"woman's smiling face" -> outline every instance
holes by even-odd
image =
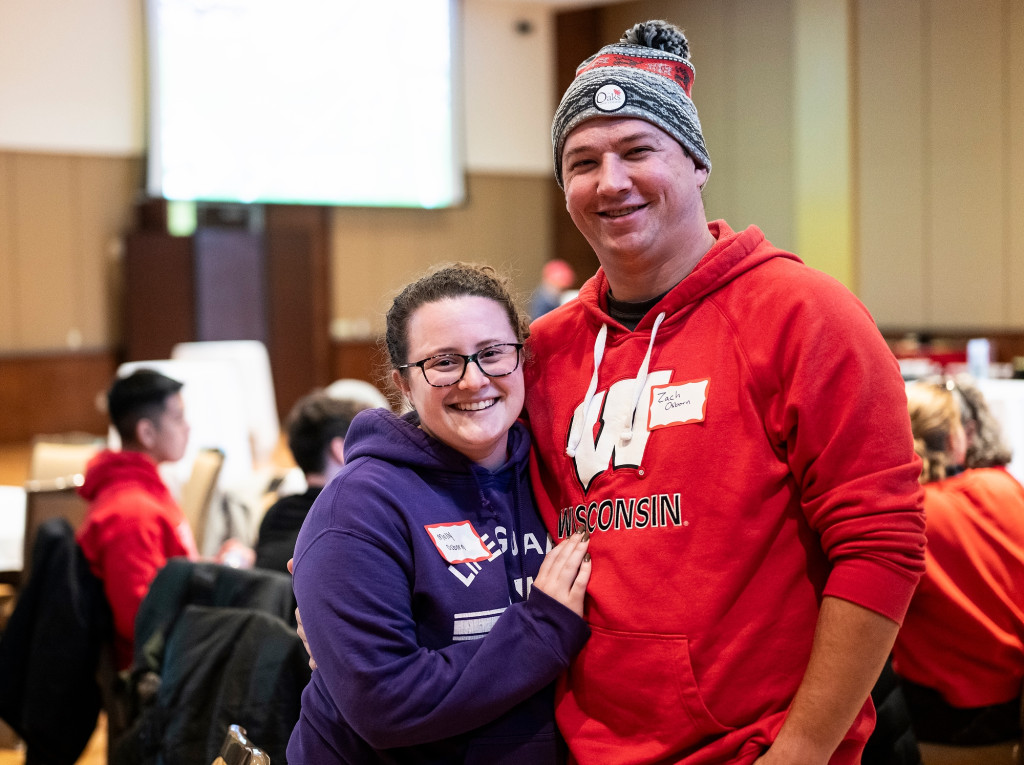
[[[524,400],[523,368],[520,363],[512,374],[499,377],[487,377],[477,364],[470,362],[460,382],[446,387],[434,387],[428,384],[421,369],[413,367],[393,372],[395,382],[417,413],[423,430],[482,466],[493,469],[506,462],[507,432],[521,412]],[[460,296],[423,304],[412,313],[406,327],[408,355],[407,364],[445,353],[471,355],[491,345],[519,342],[503,305],[489,298],[476,296]]]

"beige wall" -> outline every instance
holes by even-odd
[[[337,340],[382,332],[384,313],[399,288],[437,263],[457,260],[487,263],[511,278],[525,305],[531,289],[536,284],[543,262],[552,249],[552,227],[549,195],[555,181],[544,177],[470,175],[467,205],[463,208],[434,211],[336,208],[332,215],[332,333]]]
[[[0,315],[0,353],[66,349],[71,350],[115,347],[120,342],[121,288],[121,235],[133,225],[133,202],[140,182],[141,160],[132,158],[88,157],[0,152]],[[554,182],[545,176],[469,175],[467,205],[444,211],[336,208],[331,216],[331,326],[337,339],[361,338],[379,331],[390,294],[437,262],[459,260],[487,263],[510,276],[525,301],[552,246],[549,195]]]
[[[795,120],[795,32],[793,0],[763,0],[753,3],[742,0],[644,0],[632,3],[603,9],[605,40],[612,41],[635,22],[660,17],[682,26],[688,37],[695,70],[693,93],[713,168],[704,194],[709,218],[725,218],[735,229],[756,223],[776,245],[790,250],[797,247],[797,189],[794,174]],[[800,253],[813,263],[813,254]]]
[[[951,0],[899,3],[882,0],[858,0],[856,21],[857,141],[858,231],[862,297],[882,326],[985,329],[1024,328],[1024,99],[1024,5],[1018,0],[989,0],[967,3]]]
[[[74,350],[111,347],[119,338],[120,298],[120,236],[131,224],[132,204],[141,180],[141,159],[129,158],[0,152],[0,353],[64,349]]]
[[[858,287],[852,236],[851,144],[849,127],[848,0],[764,0],[754,3],[737,0],[646,0],[605,10],[605,36],[611,40],[634,22],[650,18],[665,18],[681,26],[687,34],[696,71],[693,95],[714,169],[704,192],[708,217],[726,219],[735,229],[755,224],[778,246],[798,253],[808,264],[828,272],[856,291]]]
[[[99,0],[87,10],[65,9],[58,0],[6,0],[0,4],[0,103],[5,104],[0,126],[0,354],[116,346],[120,340],[120,236],[132,225],[133,202],[142,182],[143,56],[141,4],[136,0]],[[398,284],[421,273],[433,262],[458,258],[486,262],[511,272],[521,293],[528,293],[552,247],[549,121],[553,106],[553,11],[536,3],[468,0],[459,4],[462,14],[462,65],[468,198],[461,208],[432,211],[339,208],[332,213],[332,326],[342,336],[361,335],[379,328],[382,301]],[[521,34],[519,22],[528,22],[529,34]]]
[[[687,34],[696,71],[693,94],[714,169],[704,192],[708,217],[726,219],[734,229],[757,224],[777,246],[796,252],[810,265],[828,272],[855,290],[858,286],[853,249],[850,171],[849,90],[847,0],[762,0],[754,4],[743,0],[646,0],[604,10],[605,39],[614,39],[633,23],[649,18],[665,18],[681,26]]]
[[[741,227],[756,222],[774,242],[846,282],[860,295],[883,328],[1024,329],[1024,106],[1024,5],[1018,0],[906,0],[714,0],[645,0],[604,8],[601,22],[609,41],[638,19],[664,17],[682,24],[691,38],[697,75],[694,92],[714,166],[705,196],[709,214]],[[0,353],[114,346],[119,340],[118,237],[129,225],[142,162],[137,153],[29,153],[0,144]],[[521,293],[527,293],[553,242],[545,141],[524,141],[509,153],[517,166],[489,163],[519,132],[538,130],[536,113],[551,93],[546,83],[520,121],[513,108],[499,124],[489,114],[474,117],[476,169],[470,168],[468,203],[460,209],[436,211],[338,209],[332,213],[332,315],[337,336],[376,332],[388,293],[438,260],[475,259],[514,270]],[[545,56],[549,19],[527,3],[467,3],[466,19],[489,30],[466,44],[467,66],[497,66],[493,52],[510,59],[493,81],[506,84],[487,94],[488,109],[515,107],[540,72],[516,63]],[[541,20],[537,36],[519,39],[511,23],[522,16]],[[509,72],[523,72],[522,87],[507,95]],[[481,132],[496,124],[515,127],[481,141]],[[489,81],[473,69],[477,95]],[[128,11],[115,30],[138,23]],[[109,9],[129,0],[104,0]]]

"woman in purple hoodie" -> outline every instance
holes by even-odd
[[[518,419],[524,401],[523,346],[529,328],[502,283],[489,268],[457,264],[437,270],[405,288],[388,311],[386,336],[393,380],[412,410],[401,417],[382,409],[365,410],[355,417],[345,441],[346,466],[318,497],[298,537],[294,557],[294,587],[308,645],[317,662],[286,754],[291,763],[530,763],[536,765],[562,762],[564,751],[554,723],[552,684],[590,634],[581,616],[591,567],[585,535],[577,534],[553,549],[537,513],[528,476],[529,437]]]

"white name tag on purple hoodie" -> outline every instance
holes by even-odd
[[[469,521],[431,524],[424,527],[431,536],[439,552],[446,561],[451,564],[456,564],[481,561],[489,559],[492,554]]]

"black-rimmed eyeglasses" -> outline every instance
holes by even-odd
[[[518,368],[520,361],[520,352],[523,347],[523,343],[502,343],[485,347],[470,355],[452,353],[435,355],[415,362],[399,365],[398,370],[418,366],[423,373],[425,381],[433,387],[448,387],[461,381],[470,362],[474,362],[485,376],[494,378],[510,375]]]

